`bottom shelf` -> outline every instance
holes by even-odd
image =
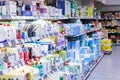
[[[101,61],[104,56],[104,53],[96,62],[91,68],[87,74],[82,78],[82,80],[86,80],[94,69],[100,61]]]
[[[120,43],[112,43],[112,46],[120,46]]]

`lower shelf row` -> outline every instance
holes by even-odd
[[[71,59],[61,62],[59,63],[61,64],[57,64],[53,66],[53,64],[51,64],[49,59],[51,58],[47,58],[47,60],[44,60],[44,59],[40,62],[43,62],[38,64],[34,64],[31,66],[25,65],[24,61],[21,60],[20,63],[21,61],[21,66],[18,66],[20,67],[14,70],[10,69],[12,70],[10,72],[5,74],[2,76],[0,76],[0,79],[3,80],[53,80],[51,79],[58,80],[86,80],[88,76],[89,76],[92,71],[100,61],[102,59],[103,55],[102,54],[99,58],[94,61],[90,61],[89,63],[86,63],[86,65],[82,63],[81,64],[76,62],[79,62],[79,61],[74,61],[76,63],[73,63],[74,62],[70,60]],[[84,60],[80,60],[80,62],[85,61]],[[48,57],[54,57],[52,56],[54,55],[50,56]],[[44,66],[42,65],[43,63],[44,65]],[[88,59],[87,57],[86,59]]]

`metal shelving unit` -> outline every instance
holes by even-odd
[[[42,35],[38,37],[30,37],[26,39],[17,40],[13,40],[9,41],[7,40],[2,43],[0,43],[0,48],[8,47],[17,45],[26,43],[27,42],[36,41],[41,39],[46,38],[53,36],[56,36],[60,33],[55,32],[54,33],[50,33]]]

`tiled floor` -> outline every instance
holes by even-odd
[[[104,57],[96,67],[91,74],[87,80],[120,80],[120,46],[114,46],[113,49],[113,51],[111,55],[105,55]]]

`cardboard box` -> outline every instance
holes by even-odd
[[[102,30],[103,34],[103,37],[108,39],[108,30]]]
[[[46,3],[47,6],[51,6],[56,7],[56,0],[45,0],[44,3]]]
[[[101,44],[104,45],[112,45],[112,43],[111,39],[103,39],[102,41],[101,39]]]

